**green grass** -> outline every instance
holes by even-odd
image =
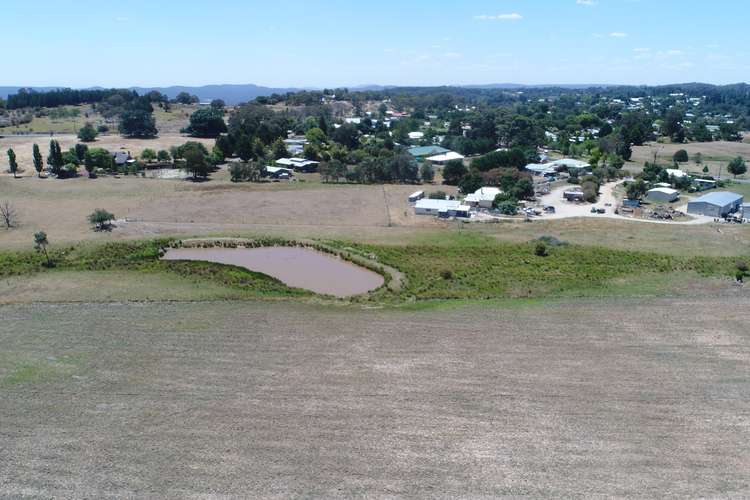
[[[4,362],[0,363],[0,368],[4,368],[0,373],[0,386],[5,387],[14,386],[24,384],[35,384],[53,381],[57,379],[71,376],[81,371],[84,359],[82,356],[74,355],[65,355],[63,356],[21,361],[15,360],[6,363]]]
[[[541,257],[534,255],[534,243],[504,243],[484,241],[475,235],[467,235],[464,241],[453,244],[424,244],[400,246],[359,245],[360,250],[377,256],[381,262],[399,269],[407,275],[407,282],[401,293],[401,299],[432,300],[457,300],[581,296],[604,294],[611,295],[611,287],[620,287],[623,294],[630,295],[640,290],[652,289],[659,276],[665,278],[665,287],[672,282],[672,277],[687,273],[703,277],[732,276],[736,260],[727,258],[680,257],[659,254],[572,245],[549,248],[549,256]]]
[[[535,242],[518,243],[502,242],[474,232],[456,232],[437,236],[427,236],[407,245],[371,245],[337,241],[324,241],[326,246],[360,255],[397,269],[406,276],[404,286],[397,292],[382,288],[356,301],[379,304],[406,304],[417,301],[457,301],[585,297],[650,296],[668,295],[677,288],[689,289],[691,283],[713,277],[734,277],[737,259],[730,257],[685,257],[638,251],[629,251],[577,245],[548,246],[548,256],[535,256]],[[242,298],[312,298],[314,293],[289,288],[274,278],[237,267],[203,262],[159,261],[159,249],[169,244],[169,238],[157,240],[78,245],[55,249],[51,254],[56,264],[55,269],[46,269],[43,256],[30,252],[0,253],[0,278],[34,273],[75,272],[103,272],[110,271],[143,273],[153,276],[174,276],[194,283],[197,287],[211,285],[213,290],[240,292],[230,294]],[[285,240],[265,239],[263,245],[286,244]]]
[[[265,296],[274,297],[296,297],[309,296],[309,292],[290,288],[274,278],[238,267],[204,262],[170,261],[159,260],[159,249],[169,244],[170,239],[151,240],[71,246],[50,250],[50,255],[55,267],[50,269],[45,266],[46,260],[41,254],[29,252],[16,252],[0,253],[0,278],[43,272],[78,271],[129,271],[154,275],[168,273],[192,280],[198,286],[204,283],[218,284],[229,289],[239,290],[247,293],[249,297]]]

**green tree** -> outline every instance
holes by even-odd
[[[175,102],[182,104],[188,105],[192,104],[196,104],[200,102],[198,97],[183,91],[178,94],[175,99]]]
[[[355,149],[359,143],[358,136],[359,138],[359,132],[355,124],[344,124],[333,131],[332,138],[334,141],[346,147],[350,150]]]
[[[698,152],[693,156],[693,160],[696,165],[701,165],[703,162],[703,157],[702,153]]]
[[[462,177],[458,184],[460,191],[465,194],[473,193],[482,187],[484,183],[483,178],[479,174],[475,173],[468,173]]]
[[[309,130],[304,134],[309,143],[316,146],[321,146],[326,142],[327,138],[326,133],[321,129],[316,127]]]
[[[210,104],[211,108],[219,110],[223,110],[226,106],[226,104],[224,100],[220,99],[213,99]]]
[[[95,141],[97,136],[98,136],[98,132],[90,122],[88,122],[78,131],[78,138],[83,142],[91,142]]]
[[[40,151],[39,147],[35,142],[33,145],[33,150],[32,155],[34,167],[37,172],[38,176],[41,177],[41,174],[44,168],[43,158]]]
[[[420,177],[422,181],[430,183],[434,181],[435,173],[433,167],[428,163],[423,163],[420,168]]]
[[[85,153],[84,164],[85,168],[89,174],[89,178],[96,178],[96,169],[101,169],[105,171],[110,171],[114,170],[114,160],[112,154],[104,148],[91,148]]]
[[[235,142],[235,148],[236,152],[240,158],[243,162],[247,162],[255,158],[255,152],[253,147],[253,143],[252,138],[248,136],[243,134],[238,137]]]
[[[517,202],[513,201],[514,200],[505,199],[498,201],[497,196],[494,204],[493,202],[494,207],[502,214],[505,215],[513,216],[518,213],[518,209]],[[503,195],[498,195],[499,197]]]
[[[115,215],[103,209],[95,209],[95,211],[88,216],[88,220],[93,226],[95,231],[111,230],[111,222],[115,219]]]
[[[735,179],[739,175],[744,175],[747,171],[747,167],[742,157],[735,157],[729,164],[728,169],[730,173],[734,175]]]
[[[645,195],[647,191],[647,185],[643,180],[639,179],[635,181],[630,183],[629,183],[626,189],[626,195],[628,199],[634,201],[642,199]]]
[[[80,164],[84,161],[85,157],[85,154],[88,150],[88,146],[85,144],[77,143],[73,149],[75,155],[78,160],[78,164]]]
[[[130,109],[123,112],[120,116],[119,130],[122,135],[127,137],[144,138],[148,138],[155,137],[158,133],[153,115],[152,113],[141,109]]]
[[[159,150],[157,154],[157,160],[160,162],[167,162],[171,161],[171,157],[170,153],[166,150]]]
[[[149,162],[153,161],[157,159],[157,153],[153,149],[147,148],[142,151],[140,158],[142,161]]]
[[[11,147],[7,151],[8,158],[9,164],[9,169],[15,179],[17,176],[18,166],[15,153]]]
[[[47,159],[47,163],[50,168],[50,172],[54,175],[59,175],[64,165],[64,162],[61,149],[58,141],[54,140],[50,141],[49,153]]]
[[[224,118],[224,114],[222,110],[214,108],[197,109],[190,117],[190,123],[188,130],[191,135],[198,137],[203,137],[214,138],[227,131],[227,127]]]
[[[444,183],[448,185],[457,185],[461,179],[467,172],[462,160],[451,160],[446,163],[443,169],[443,175]]]
[[[272,145],[272,150],[273,158],[277,160],[283,158],[287,158],[289,155],[286,145],[281,138],[276,139]]]
[[[519,178],[509,193],[513,197],[518,200],[530,200],[534,198],[535,192],[533,182],[530,178]]]
[[[683,149],[680,149],[675,152],[673,156],[673,160],[676,162],[681,163],[685,163],[689,161],[689,157],[687,151]]]
[[[40,231],[34,234],[34,248],[38,253],[42,253],[46,259],[46,267],[52,267],[52,262],[49,256],[47,249],[49,242],[46,233],[42,231]]]
[[[196,180],[200,177],[207,178],[210,166],[209,162],[208,153],[204,146],[200,143],[190,141],[182,146],[182,155],[185,160],[185,170]]]

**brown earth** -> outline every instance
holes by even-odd
[[[745,295],[721,298],[568,302],[412,312],[244,302],[2,306],[0,328],[0,497],[120,498],[125,497],[192,498],[239,497],[393,498],[530,496],[537,497],[747,497],[750,493],[746,471],[750,469],[750,305]]]

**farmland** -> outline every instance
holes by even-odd
[[[750,494],[744,472],[750,467],[748,423],[748,312],[746,296],[706,298],[694,287],[691,298],[507,303],[503,308],[474,306],[419,312],[243,302],[0,306],[2,429],[0,445],[0,496],[205,498],[216,494],[263,497],[350,497],[363,495],[395,497],[532,495],[552,497],[587,496],[713,496],[742,497]]]
[[[702,172],[703,165],[708,166],[710,175],[716,176],[721,172],[724,179],[732,176],[727,172],[727,164],[734,158],[740,156],[747,162],[750,162],[750,143],[740,142],[714,141],[716,142],[698,142],[683,144],[665,144],[651,143],[641,146],[633,147],[632,161],[641,166],[646,162],[653,162],[655,152],[657,161],[664,164],[671,164],[674,153],[682,148],[688,152],[691,161],[682,167],[689,171]],[[697,153],[701,153],[703,162],[700,166],[694,163],[693,158]]]

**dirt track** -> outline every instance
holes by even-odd
[[[365,311],[286,304],[250,303],[0,306],[0,422],[0,496],[211,498],[224,495],[242,497],[466,497],[523,495],[554,497],[744,497],[750,494],[750,346],[748,298],[729,299],[595,302],[420,312]]]

